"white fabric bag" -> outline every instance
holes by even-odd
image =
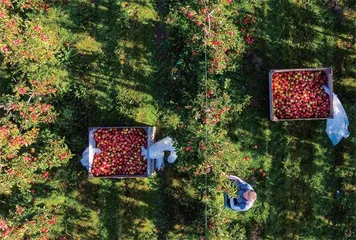
[[[349,123],[346,113],[340,101],[335,93],[331,93],[333,94],[333,100],[334,118],[332,119],[327,119],[326,130],[327,135],[328,135],[332,142],[334,146],[338,144],[341,140],[343,138],[348,138],[350,133],[348,129]],[[323,85],[325,92],[329,95],[331,94],[329,89],[327,86]]]

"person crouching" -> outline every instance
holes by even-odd
[[[253,189],[250,184],[247,183],[240,178],[232,175],[228,175],[228,178],[232,181],[233,181],[234,185],[239,188],[237,197],[231,197],[226,193],[225,192],[224,199],[224,208],[228,207],[233,210],[236,211],[240,212],[249,210],[253,205],[256,199],[257,199],[257,195],[255,191]]]

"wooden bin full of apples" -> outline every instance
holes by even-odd
[[[142,127],[101,127],[89,128],[89,177],[108,178],[136,178],[149,177],[155,170],[154,165],[154,161],[150,159],[146,159],[141,155],[142,147],[146,148],[148,155],[149,147],[154,143],[155,127],[140,126]]]
[[[302,120],[316,120],[333,118],[333,95],[328,95],[324,90],[323,85],[326,85],[332,94],[333,90],[333,76],[331,68],[306,68],[304,69],[292,69],[270,70],[269,77],[270,114],[270,120],[275,121]]]

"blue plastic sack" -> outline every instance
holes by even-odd
[[[342,138],[346,138],[348,137],[350,133],[348,128],[349,124],[349,122],[345,111],[340,101],[335,93],[331,93],[333,94],[333,100],[334,118],[332,119],[327,119],[326,130],[327,135],[328,135],[332,142],[334,146],[338,144],[341,140]],[[328,87],[324,85],[324,89],[327,94],[330,95],[330,91]]]

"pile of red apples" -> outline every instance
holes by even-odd
[[[273,101],[274,115],[279,119],[299,119],[322,118],[327,118],[330,112],[330,102],[329,95],[326,94],[322,86],[327,84],[327,75],[322,71],[292,71],[288,72],[277,72],[272,75],[272,87]]]
[[[99,128],[94,135],[94,139],[96,142],[96,147],[102,151],[94,155],[92,170],[92,174],[95,176],[130,175],[145,175],[147,170],[147,162],[141,154],[141,146],[147,147],[147,135],[143,128]]]

